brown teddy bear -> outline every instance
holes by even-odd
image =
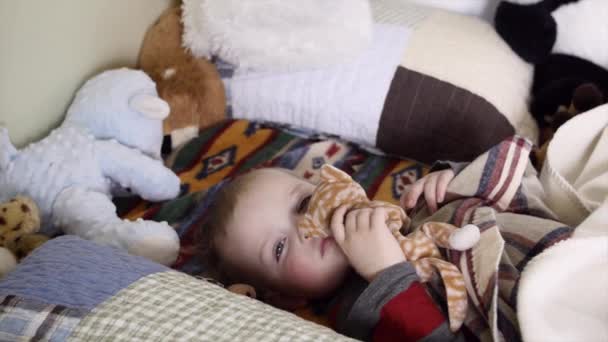
[[[156,83],[159,96],[170,104],[171,112],[169,116],[164,122],[165,143],[163,145],[163,152],[167,153],[198,135],[199,130],[209,126],[225,118],[226,102],[225,90],[219,74],[214,65],[208,60],[195,57],[182,47],[182,38],[183,26],[181,22],[181,8],[173,7],[165,11],[145,35],[139,57],[139,67],[148,74]]]
[[[577,87],[573,92],[571,102],[569,107],[561,106],[553,116],[551,116],[551,120],[548,124],[542,131],[541,146],[534,151],[533,158],[533,162],[538,170],[542,169],[542,166],[546,157],[548,146],[553,136],[560,126],[578,114],[585,112],[601,105],[608,101],[608,95],[604,94],[600,88],[595,83],[584,83]]]
[[[16,265],[17,261],[28,255],[32,251],[48,240],[47,236],[40,234],[36,234],[40,227],[40,219],[39,210],[36,204],[31,199],[22,196],[18,196],[5,203],[0,204],[0,277],[13,270]]]

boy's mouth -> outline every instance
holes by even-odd
[[[324,255],[327,247],[335,241],[333,237],[327,237],[322,240],[320,246],[320,251],[322,258]]]

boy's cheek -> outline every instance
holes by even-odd
[[[302,258],[292,257],[287,260],[285,272],[285,282],[288,287],[289,292],[299,292],[291,294],[301,294],[302,292],[311,293],[317,293],[323,291],[327,284],[327,275],[323,274],[323,271],[320,265],[314,265],[313,260],[306,260]]]

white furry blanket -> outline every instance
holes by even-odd
[[[330,65],[354,58],[370,43],[372,34],[372,16],[368,0],[308,0],[304,1],[292,0],[184,0],[182,8],[184,28],[183,43],[196,57],[208,57],[215,55],[237,67],[261,70],[278,70],[306,68]]]
[[[594,237],[578,238],[574,238],[560,243],[540,254],[528,265],[523,273],[520,283],[518,303],[518,316],[524,341],[534,342],[553,341],[608,341],[608,235]]]
[[[550,144],[541,179],[546,195],[547,203],[563,221],[577,227],[571,239],[557,244],[535,257],[524,270],[520,282],[518,301],[518,316],[524,341],[608,341],[608,104],[579,115],[560,127]]]

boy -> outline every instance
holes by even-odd
[[[285,170],[277,169],[260,169],[240,177],[220,190],[210,211],[211,215],[202,232],[201,241],[204,259],[222,273],[220,278],[234,282],[244,282],[269,292],[272,304],[282,308],[292,309],[312,299],[336,296],[340,298],[335,317],[335,329],[352,337],[368,340],[447,341],[461,338],[450,333],[443,315],[421,285],[412,265],[405,260],[403,253],[385,223],[386,215],[382,209],[365,209],[346,212],[345,208],[338,208],[333,215],[331,225],[333,237],[322,239],[303,239],[296,226],[297,217],[306,211],[307,205],[315,186]],[[413,208],[422,192],[431,211],[443,200],[447,187],[455,174],[451,169],[431,173],[414,184],[401,200],[406,208]]]

